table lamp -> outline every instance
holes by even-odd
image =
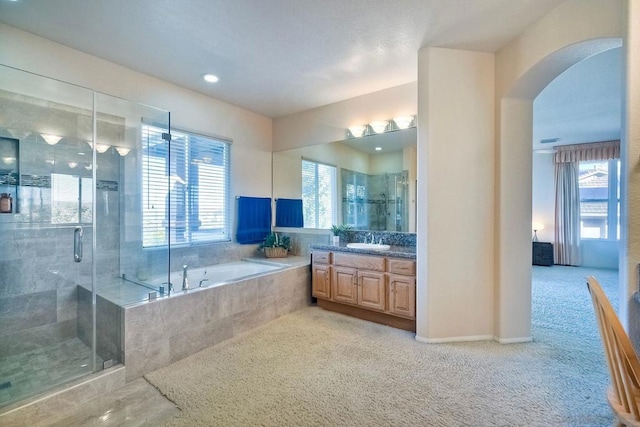
[[[538,231],[544,229],[544,224],[540,223],[533,223],[532,225],[533,233],[534,231],[533,238],[532,242],[538,242],[537,230]]]

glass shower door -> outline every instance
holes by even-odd
[[[90,306],[86,317],[80,309],[80,288],[92,293],[93,190],[94,184],[93,124],[93,91],[6,67],[0,65],[0,235],[3,241],[0,247],[0,370],[0,407],[47,390],[59,384],[94,371],[96,364],[93,357],[93,313]]]

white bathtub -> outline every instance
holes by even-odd
[[[97,294],[121,307],[149,300],[154,293],[156,298],[162,298],[171,295],[181,295],[186,292],[182,290],[183,276],[182,270],[170,273],[170,281],[173,285],[173,292],[169,293],[169,288],[166,275],[159,275],[143,281],[137,278],[120,278],[99,282],[97,288]],[[188,290],[211,287],[234,282],[249,278],[257,277],[290,267],[288,264],[266,261],[254,261],[245,260],[191,269],[187,268]]]
[[[233,262],[191,269],[187,269],[188,288],[191,289],[202,287],[209,287],[257,276],[283,269],[287,265],[272,263],[261,263],[246,261]],[[173,285],[174,293],[178,293],[182,291],[183,277],[183,271],[172,272],[170,276],[170,281]],[[164,281],[160,280],[157,286],[166,281],[166,278]]]

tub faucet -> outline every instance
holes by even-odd
[[[205,279],[200,280],[199,285],[199,287],[203,287],[205,282],[207,282],[210,280],[207,278],[203,278]]]
[[[189,286],[189,284],[187,274],[188,265],[183,265],[183,275],[182,286],[182,290],[188,290]]]

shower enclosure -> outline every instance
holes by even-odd
[[[140,275],[140,265],[147,275],[168,274],[169,247],[145,251],[142,244],[142,152],[143,142],[142,123],[149,123],[169,136],[169,113],[163,111],[8,67],[0,66],[0,239],[0,408],[120,362],[121,325],[119,316],[110,311],[108,300],[97,292],[101,288],[107,296],[111,286]],[[131,292],[131,301],[144,299],[151,290],[119,286],[117,292]]]
[[[366,230],[380,230],[404,232],[408,231],[408,209],[407,205],[408,193],[408,172],[404,171],[396,173],[368,174],[342,169],[341,175],[342,205],[343,222],[351,226],[355,229]]]

